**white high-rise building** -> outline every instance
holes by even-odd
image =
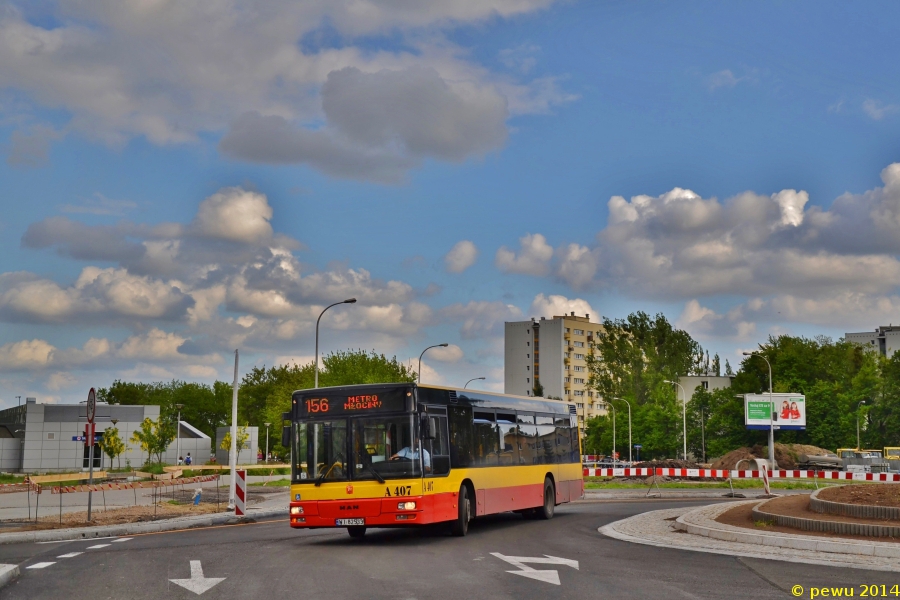
[[[585,421],[596,415],[606,414],[606,410],[586,385],[589,375],[587,371],[586,356],[598,332],[602,331],[602,325],[590,322],[590,315],[578,316],[573,313],[567,315],[505,323],[505,394],[534,395],[536,391],[546,398],[557,398],[576,406],[579,424],[579,428],[583,431]]]

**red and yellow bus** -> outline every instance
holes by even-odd
[[[552,519],[556,505],[583,497],[583,482],[577,425],[568,404],[548,400],[408,383],[394,383],[299,390],[292,395],[292,411],[282,416],[292,424],[284,428],[283,444],[292,448],[290,526],[296,528],[345,527],[353,538],[362,538],[368,528],[407,526],[448,523],[454,535],[465,536],[472,518],[513,510],[529,518]]]

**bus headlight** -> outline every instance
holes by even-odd
[[[302,506],[294,506],[290,508],[290,514],[295,515],[304,513],[304,511]]]
[[[416,502],[408,501],[410,502],[402,502],[398,503],[398,510],[415,510],[416,508]]]

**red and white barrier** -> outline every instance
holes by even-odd
[[[583,468],[583,475],[595,477],[645,477],[653,475],[671,477],[710,478],[723,479],[727,478],[738,479],[755,479],[762,478],[763,474],[762,470],[721,470],[699,469],[657,468]],[[785,470],[768,470],[766,473],[770,479],[816,479],[900,483],[900,474],[888,473],[855,473],[839,471]]]
[[[245,515],[246,487],[246,470],[236,470],[235,489],[235,497],[234,501],[235,509],[235,516],[241,516]]]

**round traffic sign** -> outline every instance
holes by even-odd
[[[96,409],[96,398],[95,389],[91,388],[88,395],[87,404],[87,418],[88,422],[93,423],[95,415]]]

